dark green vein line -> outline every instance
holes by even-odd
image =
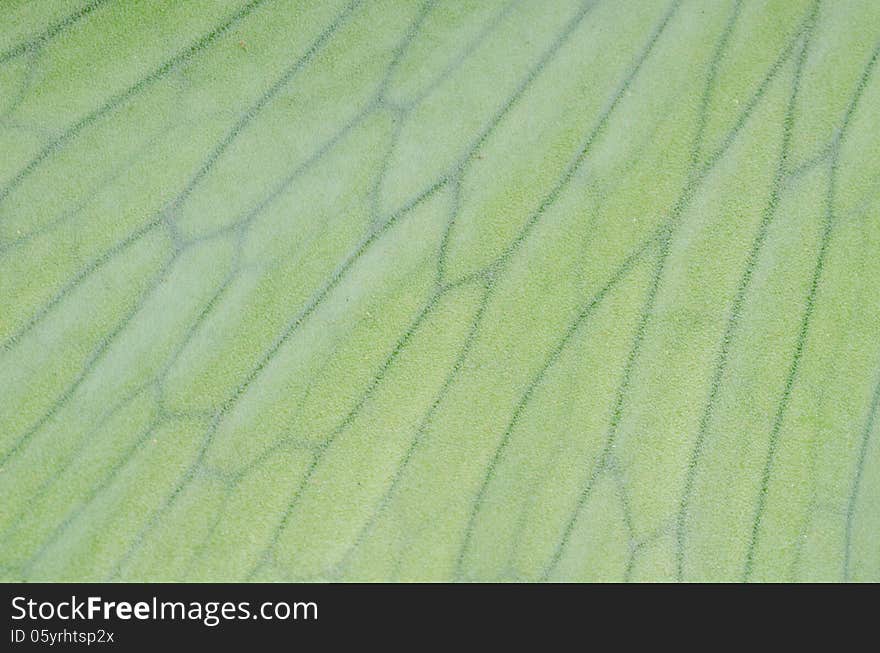
[[[409,204],[387,219],[382,228],[367,235],[336,269],[328,280],[309,302],[286,327],[234,391],[224,403],[219,412],[223,415],[230,410],[240,397],[260,375],[281,348],[326,297],[339,283],[353,266],[379,238],[390,230],[399,219],[424,202],[445,185],[445,180],[441,180],[425,191]]]
[[[37,432],[63,408],[71,399],[77,390],[88,377],[90,373],[99,363],[119,334],[121,334],[134,318],[142,309],[151,293],[164,283],[177,260],[179,255],[176,251],[168,259],[141,293],[132,307],[116,325],[98,344],[88,357],[82,369],[75,379],[55,401],[49,409],[23,434],[18,438],[10,449],[0,457],[0,467],[4,466],[9,460],[26,446]]]
[[[407,449],[398,463],[385,492],[371,515],[356,536],[353,542],[331,571],[331,575],[346,567],[358,548],[372,532],[384,512],[390,505],[402,480],[407,467],[424,440],[425,435],[433,420],[435,414],[442,404],[454,385],[475,342],[489,301],[489,293],[487,287],[483,293],[463,343],[440,389],[419,423]]]
[[[48,233],[54,228],[74,218],[83,212],[90,203],[103,191],[109,188],[120,179],[125,179],[130,174],[131,168],[147,156],[152,146],[158,141],[158,137],[152,137],[143,144],[135,153],[113,169],[109,174],[103,176],[94,187],[90,189],[90,193],[70,208],[63,211],[54,218],[45,224],[20,235],[14,239],[4,243],[0,242],[0,257],[8,256],[10,251],[24,247],[35,239]]]
[[[721,61],[728,46],[730,38],[734,31],[743,5],[743,0],[737,0],[714,50],[710,64],[707,79],[701,99],[698,117],[696,135],[693,142],[691,156],[691,165],[692,169],[696,168],[702,149],[709,118],[709,108],[715,87]]]
[[[789,183],[809,173],[821,165],[827,164],[832,151],[832,143],[830,142],[825,145],[813,156],[806,159],[799,164],[793,167],[788,171],[787,175]]]
[[[403,108],[410,110],[420,104],[429,96],[467,60],[486,40],[489,35],[498,28],[512,11],[523,0],[512,0],[506,4],[502,8],[465,47],[461,52],[425,89],[409,102],[405,103]]]
[[[588,237],[583,247],[585,252],[590,248],[588,244],[592,237],[593,228],[602,212],[603,206],[607,199],[608,191],[606,191],[597,205],[594,214],[588,221],[584,229],[584,233]],[[630,557],[630,561],[634,564],[635,560],[635,555],[642,546],[637,544]],[[525,517],[523,516],[518,527],[520,533],[526,528]],[[633,162],[641,156],[644,148],[639,148],[635,153],[633,157]],[[516,552],[512,552],[508,567],[513,570],[513,557]],[[618,182],[614,187],[619,186]],[[652,134],[656,129],[652,129]],[[519,536],[517,540],[522,539]],[[629,523],[633,520],[630,518]]]
[[[509,96],[471,144],[448,176],[450,183],[454,184],[451,214],[443,234],[438,255],[437,272],[437,282],[439,286],[445,283],[445,267],[448,244],[456,221],[461,202],[461,177],[481,147],[489,138],[508,113],[513,109],[558,53],[586,16],[595,7],[596,1],[590,0],[582,4],[580,9],[565,26],[562,32],[551,44],[517,86],[513,93]],[[507,260],[520,243],[514,242],[493,265],[497,266]],[[547,207],[542,205],[530,220],[536,223]],[[425,98],[434,87],[419,96],[419,101]],[[524,241],[528,230],[522,230],[519,235]],[[560,182],[559,191],[567,184],[569,180]],[[555,201],[555,197],[549,201],[548,206]]]
[[[274,97],[315,55],[327,41],[343,24],[362,0],[353,0],[318,37],[303,55],[296,60],[258,99],[239,119],[213,150],[184,188],[178,194],[165,211],[161,211],[148,223],[84,267],[67,283],[17,331],[3,343],[2,349],[6,350],[35,326],[75,288],[94,272],[155,228],[163,224],[168,229],[178,251],[182,251],[187,246],[179,240],[172,215],[177,211],[214,166],[228,148],[256,116]]]
[[[817,260],[812,275],[790,368],[785,381],[784,386],[771,429],[768,450],[761,478],[755,513],[751,530],[751,535],[746,554],[742,581],[748,581],[753,570],[755,552],[766,504],[775,456],[778,447],[781,430],[800,366],[813,313],[833,229],[833,201],[835,181],[833,173],[829,173],[828,207],[826,212]]]
[[[505,101],[484,127],[449,173],[442,178],[442,182],[460,185],[461,176],[480,148],[493,133],[504,118],[516,105],[533,83],[542,73],[548,64],[558,53],[564,44],[572,35],[578,26],[595,5],[597,0],[588,0],[582,4],[580,9],[568,22],[561,33],[544,52],[536,63],[519,83],[514,91]],[[452,227],[457,216],[453,213],[450,218],[441,243],[437,269],[441,272],[444,265],[445,253]],[[438,278],[438,285],[445,285],[441,274]],[[507,258],[512,251],[502,255],[503,260]],[[452,211],[457,211],[454,201]],[[533,216],[535,222],[541,216]],[[515,250],[518,244],[508,249]]]
[[[35,565],[46,553],[54,543],[60,540],[67,531],[85,511],[114,481],[130,462],[135,455],[144,445],[152,435],[164,422],[163,417],[156,417],[135,441],[108,471],[83,501],[66,516],[56,527],[51,534],[34,552],[30,559],[22,565],[21,572],[25,580],[30,576]]]
[[[297,330],[299,326],[317,307],[371,245],[393,226],[395,222],[419,205],[448,182],[442,177],[412,201],[386,218],[384,224],[378,226],[365,238],[336,270],[324,287],[316,293],[302,312],[290,323],[257,365],[218,410],[209,428],[195,461],[187,471],[182,480],[162,507],[157,512],[137,539],[135,546],[126,554],[125,559],[131,556],[147,531],[154,527],[176,500],[184,488],[188,485],[203,462],[205,454],[212,443],[214,434],[225,414],[233,407],[237,400],[289,337]],[[234,227],[239,230],[246,229],[262,210],[278,197],[309,162],[288,176],[272,193]],[[312,157],[316,160],[352,127],[381,103],[384,76],[374,100],[354,119]],[[403,41],[405,48],[412,42],[411,38]],[[124,563],[124,559],[117,567],[116,574]],[[419,26],[423,19],[417,19]]]
[[[192,552],[182,570],[177,577],[176,582],[186,582],[190,579],[194,566],[202,559],[218,528],[228,510],[228,504],[231,496],[237,484],[229,483],[223,489],[223,494],[222,499],[219,503],[220,507],[216,510],[212,516],[211,522],[205,535],[198,544],[192,547]]]
[[[242,214],[230,224],[188,240],[185,244],[193,244],[232,232],[238,232],[244,234],[250,226],[284,194],[298,178],[310,170],[342,141],[346,137],[366,120],[376,109],[378,105],[374,102],[370,102],[347,123],[325,141],[306,159],[297,165],[285,176],[262,198],[251,208]]]
[[[446,276],[446,260],[450,237],[461,208],[462,194],[461,179],[457,177],[451,181],[451,196],[450,211],[448,219],[443,231],[437,256],[437,262],[435,279],[438,286],[443,284]]]
[[[720,145],[701,167],[692,168],[686,183],[667,220],[661,228],[664,232],[657,266],[630,353],[617,394],[609,430],[608,451],[616,439],[617,428],[629,391],[631,379],[640,355],[642,341],[652,314],[655,300],[661,286],[667,260],[682,216],[701,185],[731,146],[766,92],[770,84],[790,55],[801,34],[803,29],[792,39],[772,65],[736,121]],[[543,579],[549,578],[559,561],[573,531],[574,526],[589,496],[601,470],[598,464],[588,475],[581,493],[570,517],[563,530],[563,535],[543,574]],[[702,138],[698,130],[695,138]],[[702,107],[708,107],[708,100]]]
[[[381,185],[386,177],[389,165],[404,125],[409,115],[476,51],[492,31],[497,28],[520,0],[512,0],[500,10],[480,32],[444,70],[441,74],[411,101],[401,104],[393,103],[385,97],[393,75],[394,70],[390,67],[381,85],[378,100],[380,104],[395,112],[395,130],[376,182],[373,195],[373,214],[378,217]],[[482,134],[470,147],[449,176],[450,181],[458,184],[463,169],[484,140],[494,129],[503,117],[516,103],[543,67],[555,54],[559,47],[571,34],[567,31],[555,41],[542,59],[517,88],[487,125]],[[590,7],[573,19],[572,28],[581,20]],[[393,68],[398,68],[402,56],[392,62]],[[442,285],[442,278],[438,278],[438,284]],[[441,245],[441,257],[444,249]]]
[[[157,392],[157,399],[160,411],[164,411],[163,394],[163,388],[162,384],[170,369],[187,344],[197,332],[233,281],[235,264],[233,264],[233,268],[206,304],[187,331],[180,342],[166,361],[155,379],[151,380],[140,386],[127,398],[118,403],[111,411],[105,413],[100,419],[98,427],[113,415],[118,409],[127,404],[145,388],[150,385],[155,385]],[[41,487],[30,501],[34,501],[38,497],[45,493],[59,477],[60,473],[52,478],[50,482]],[[74,460],[78,452],[74,452],[62,469],[66,469]],[[96,431],[98,426],[92,432]]]
[[[666,12],[632,67],[572,162],[554,187],[543,200],[516,237],[492,264],[488,266],[486,272],[490,277],[486,296],[491,296],[496,283],[501,277],[500,273],[517,250],[525,241],[544,214],[557,200],[582,164],[592,144],[605,127],[611,114],[634,80],[638,72],[680,4],[680,0],[674,0]],[[503,117],[523,94],[531,83],[540,73],[591,8],[593,4],[585,4],[579,13],[569,22],[564,31],[530,72],[511,97],[493,118],[462,160],[452,179],[456,179],[482,144],[486,140]],[[444,236],[444,243],[449,237],[448,231],[454,222],[455,214],[453,213]],[[442,261],[444,245],[441,244],[440,258],[438,262]]]
[[[19,86],[18,92],[12,100],[0,114],[0,125],[6,123],[5,128],[13,127],[7,123],[26,99],[36,76],[38,64],[42,56],[42,50],[38,49],[31,52],[28,57],[25,71]]]
[[[499,272],[527,238],[548,208],[553,205],[583,162],[594,140],[602,131],[615,107],[631,85],[634,78],[681,2],[677,0],[672,3],[634,65],[605,110],[576,157],[563,174],[559,181],[544,199],[518,235],[496,260],[486,269],[490,279],[487,291],[487,298],[491,295],[496,283],[500,278]],[[508,100],[496,114],[460,162],[452,178],[456,180],[481,145],[542,71],[593,6],[589,3],[585,3],[578,14],[568,23],[562,35],[558,38],[554,42]],[[455,206],[442,242],[447,242],[449,236],[448,231],[453,223]],[[438,260],[438,271],[443,255],[443,244],[441,244],[440,256]]]
[[[823,228],[819,250],[804,307],[791,364],[784,386],[770,434],[768,449],[759,489],[749,543],[746,554],[742,579],[748,582],[753,571],[755,553],[760,533],[776,452],[778,448],[782,425],[788,408],[805,348],[810,325],[836,220],[835,202],[840,149],[847,135],[849,126],[869,81],[880,54],[880,43],[878,43],[863,71],[835,139],[828,174],[828,186]]]
[[[83,130],[121,106],[126,102],[211,45],[220,37],[262,5],[267,0],[252,0],[240,9],[188,47],[162,64],[128,88],[113,96],[102,105],[84,116],[69,126],[58,136],[50,142],[20,170],[13,177],[0,191],[0,204],[31,174],[48,158],[74,138]]]
[[[661,248],[655,267],[645,301],[623,371],[621,381],[616,392],[609,425],[602,451],[596,463],[592,467],[577,498],[569,518],[563,528],[561,537],[541,576],[541,581],[547,581],[561,560],[579,518],[603,470],[607,465],[616,440],[619,425],[635,368],[659,290],[662,274],[671,237],[667,228],[660,233]]]
[[[385,107],[391,112],[393,124],[390,137],[370,192],[370,215],[372,228],[378,228],[382,223],[381,198],[382,190],[390,165],[393,156],[402,132],[406,115],[405,112],[384,101],[380,98],[381,106]]]
[[[540,511],[540,487],[553,483],[557,466],[566,452],[563,446],[557,445],[542,466],[541,472],[529,480],[528,487],[522,486],[521,491],[527,499],[516,509],[517,515],[509,540],[508,551],[501,578],[492,580],[514,579],[519,580],[532,580],[532,575],[526,575],[520,568],[521,551],[531,524],[529,518],[536,512]],[[565,416],[565,425],[559,420],[558,427],[570,433],[574,433],[576,429],[574,422],[576,402],[584,380],[575,371],[570,371],[566,376],[568,387],[562,412]],[[581,277],[580,287],[586,286],[586,281]],[[585,250],[588,243],[584,243]]]
[[[272,538],[272,543],[265,550],[249,577],[253,577],[268,560],[294,509],[298,503],[310,477],[316,472],[324,455],[338,437],[353,423],[368,400],[378,388],[394,361],[417,330],[419,326],[445,295],[457,288],[467,285],[479,279],[479,277],[471,277],[462,281],[436,288],[420,314],[399,341],[378,372],[371,380],[366,389],[354,406],[340,423],[326,439],[314,445],[313,459],[302,481],[290,502],[279,526]],[[259,459],[237,474],[233,481],[237,484],[244,475],[251,472],[277,449],[290,443],[290,438],[285,438],[263,453]],[[474,337],[487,299],[484,295],[481,310],[472,327]],[[408,461],[408,457],[399,468],[400,474]],[[463,360],[466,352],[460,356]]]
[[[88,276],[147,233],[163,223],[170,228],[174,226],[167,218],[167,214],[163,212],[152,221],[79,271],[75,277],[68,283],[43,307],[3,344],[2,349],[8,349],[40,321],[54,307]],[[373,102],[346,125],[302,165],[297,168],[251,211],[231,228],[249,225],[256,217],[286,190],[295,178],[326,153],[376,107]],[[179,207],[244,127],[283,85],[279,79],[257,102],[218,145],[190,182],[170,205],[175,208]],[[320,46],[336,29],[331,25],[319,37],[309,50],[288,72],[291,77],[313,56]],[[359,0],[350,4],[337,19],[335,28],[351,12]],[[177,244],[181,249],[200,240],[196,240]]]
[[[69,458],[43,482],[31,496],[19,506],[19,510],[0,535],[0,541],[5,540],[20,524],[32,506],[48,493],[70,467],[73,462],[80,454],[90,439],[109,421],[118,413],[127,406],[148,387],[150,383],[142,383],[102,413],[94,423],[82,434]]]
[[[145,528],[136,540],[135,545],[117,566],[114,575],[118,573],[143,540],[145,533],[152,529],[175,502],[185,488],[192,481],[203,462],[218,427],[224,417],[234,406],[255,380],[259,377],[281,348],[297,331],[348,273],[348,272],[373,244],[392,228],[401,218],[425,201],[446,184],[446,180],[441,180],[396,213],[389,217],[382,228],[369,234],[359,244],[336,269],[331,276],[294,318],[261,357],[245,378],[219,408],[206,433],[194,461],[165,502],[157,509]]]
[[[162,217],[157,217],[148,223],[142,226],[76,272],[75,276],[62,286],[60,290],[31,316],[23,325],[3,342],[0,350],[8,351],[23,337],[46,317],[55,307],[90,276],[109,262],[115,257],[133,245],[162,224]]]
[[[810,12],[805,18],[800,28],[782,50],[777,58],[770,67],[754,93],[723,141],[701,166],[693,169],[690,193],[694,191],[701,181],[706,178],[718,162],[730,148],[757,106],[764,97],[770,85],[792,54],[809,24]]]
[[[187,344],[198,331],[230,286],[234,277],[234,272],[230,272],[211,297],[166,361],[156,378],[139,387],[134,394],[120,403],[128,403],[145,388],[152,385],[156,390],[156,398],[159,410],[159,417],[163,419],[175,417],[165,409],[163,396],[164,392],[163,383],[165,378],[176,360]],[[81,513],[99,494],[95,492],[77,508],[77,514]],[[43,544],[40,548],[45,549],[58,537],[62,534],[64,529],[55,530],[53,538]],[[72,515],[65,519],[64,523],[68,525],[74,521],[76,515]],[[108,418],[104,417],[101,421],[102,424]],[[72,464],[73,458],[66,465]]]
[[[548,209],[554,205],[582,165],[594,142],[603,131],[615,109],[632,84],[636,76],[668,23],[680,5],[680,0],[674,0],[654,31],[627,75],[623,80],[571,162],[563,172],[553,187],[542,199],[538,207],[530,216],[517,235],[485,270],[490,278],[489,293],[493,290],[505,267],[519,248],[529,237]],[[505,115],[560,48],[565,38],[570,35],[592,6],[586,4],[580,13],[567,26],[563,36],[557,39],[538,64],[528,75],[504,106],[495,116],[465,156],[459,167],[459,174]],[[449,223],[443,237],[438,264],[438,272],[442,273],[446,246],[455,222],[457,207],[461,199],[456,197]]]
[[[553,187],[542,199],[538,207],[530,216],[521,230],[489,267],[497,270],[507,262],[529,236],[548,209],[554,205],[584,163],[595,141],[603,132],[615,110],[631,87],[636,77],[669,23],[681,4],[681,0],[673,0],[637,57],[598,119],[595,125],[581,145],[577,153]],[[477,151],[473,149],[471,156]]]
[[[304,475],[297,484],[294,492],[257,564],[249,575],[248,579],[252,578],[266,559],[267,555],[274,549],[287,526],[295,509],[308,486],[310,480],[318,468],[325,454],[339,437],[355,420],[363,408],[380,386],[384,378],[418,331],[435,309],[447,291],[435,291],[396,343],[391,352],[387,355],[380,368],[358,400],[333,431],[320,445]]]
[[[631,542],[630,550],[624,575],[624,582],[628,583],[632,582],[636,564],[640,555],[648,548],[653,545],[664,536],[671,533],[672,529],[669,524],[663,524],[642,538]]]
[[[277,184],[275,188],[252,209],[229,226],[220,229],[212,233],[220,233],[248,226],[252,222],[287,190],[293,182],[324,156],[349,133],[364,121],[370,115],[385,105],[384,96],[390,74],[386,73],[378,86],[374,96],[354,117],[335,134],[326,141],[304,162],[295,167],[292,171]],[[404,42],[407,48],[419,31],[411,28],[409,38]],[[424,16],[420,14],[417,19],[419,26],[424,20]],[[399,65],[399,60],[395,57],[389,65]],[[376,220],[375,226],[381,226],[381,220]]]
[[[541,56],[535,65],[531,68],[512,94],[501,106],[483,130],[472,143],[462,158],[455,166],[449,177],[459,176],[472,160],[483,144],[488,140],[502,120],[521,99],[536,79],[538,79],[585,18],[597,4],[599,0],[588,0],[583,3],[578,11],[566,24],[561,33]],[[675,5],[681,0],[676,0]]]
[[[238,255],[240,251],[240,240],[229,270],[227,274],[217,287],[203,307],[165,361],[153,380],[158,392],[157,400],[162,411],[167,411],[165,393],[165,382],[172,369],[187,346],[203,327],[208,318],[218,306],[235,281],[238,270]]]
[[[814,7],[806,37],[799,54],[783,126],[779,159],[768,202],[764,210],[735,293],[723,334],[708,392],[708,397],[699,421],[698,430],[689,461],[684,487],[678,511],[676,534],[676,576],[679,581],[683,580],[684,568],[686,525],[696,475],[703,453],[706,437],[713,418],[718,396],[720,392],[730,353],[753,277],[771,225],[775,219],[786,176],[796,108],[804,66],[808,56],[809,47],[819,6],[817,1]]]
[[[378,223],[378,216],[380,212],[381,187],[387,174],[391,160],[406,121],[413,111],[417,107],[436,90],[440,87],[443,81],[462,65],[488,36],[503,20],[520,0],[511,0],[484,28],[444,70],[441,74],[410,102],[396,103],[386,97],[393,74],[403,57],[397,58],[393,61],[382,82],[377,98],[378,103],[394,113],[395,126],[390,143],[373,189],[372,202],[372,212],[374,216],[374,224]],[[493,122],[497,123],[501,116],[513,106],[509,102]],[[450,181],[459,186],[460,173],[450,176]],[[468,158],[473,152],[471,148],[464,158]],[[438,277],[438,285],[442,285],[442,279]],[[488,130],[492,129],[491,121]]]
[[[625,480],[625,475],[619,464],[610,454],[608,468],[615,484],[621,511],[621,518],[627,537],[627,558],[624,570],[623,582],[630,582],[634,570],[637,553],[640,547],[636,539],[636,532],[633,519],[632,509]]]
[[[0,65],[27,53],[39,49],[60,33],[105,4],[109,0],[93,0],[73,13],[51,25],[38,35],[24,41],[0,54]]]
[[[352,0],[337,16],[330,25],[323,30],[304,53],[281,74],[275,81],[238,120],[229,131],[222,141],[217,144],[212,152],[195,174],[187,186],[177,197],[169,210],[172,215],[186,200],[199,183],[210,171],[223,154],[239,135],[275,97],[287,85],[303,70],[330,39],[348,20],[363,0]]]
[[[479,149],[482,145],[491,135],[504,118],[520,100],[569,38],[588,13],[592,10],[598,0],[586,0],[578,11],[566,25],[561,34],[557,37],[520,82],[512,94],[507,98],[449,172],[441,177],[442,182],[458,182]],[[413,105],[401,109],[403,118],[407,116]],[[437,85],[433,85],[419,99],[420,103]]]
[[[216,511],[205,534],[193,548],[191,555],[179,576],[179,581],[184,582],[189,578],[193,568],[203,557],[226,513],[228,501],[232,494],[246,477],[252,474],[268,461],[271,456],[284,448],[306,452],[314,456],[318,453],[320,446],[319,442],[299,438],[292,436],[287,436],[281,438],[269,446],[264,448],[255,459],[239,470],[231,474],[203,465],[199,472],[207,476],[219,478],[223,485],[223,498],[220,509]]]
[[[56,400],[46,413],[41,416],[0,461],[0,467],[20,451],[59,410],[63,408],[96,367],[100,359],[113,343],[145,305],[148,299],[164,282],[183,250],[178,249],[173,251],[170,257],[163,265],[154,279],[139,296],[135,305],[116,327],[103,338],[87,360],[78,376]],[[190,338],[201,322],[214,307],[216,302],[232,282],[231,274],[223,284],[199,316],[195,324],[185,336],[186,341]],[[166,363],[162,376],[167,373],[174,359]]]
[[[165,380],[183,352],[195,336],[201,329],[209,317],[221,302],[223,298],[235,281],[238,269],[238,254],[240,250],[240,243],[237,251],[228,273],[216,289],[188,329],[181,340],[175,347],[168,357],[154,380],[159,390],[159,402],[161,408],[165,408],[164,386]]]
[[[393,51],[391,60],[384,73],[378,87],[376,94],[380,102],[384,99],[392,77],[409,49],[410,46],[420,32],[425,21],[437,4],[436,0],[426,0],[421,6],[415,17]]]
[[[392,77],[412,43],[419,33],[427,17],[436,5],[435,0],[430,0],[423,3],[415,18],[393,51],[392,58],[383,75],[376,91],[376,104],[382,106],[387,106],[394,114],[393,120],[394,124],[389,144],[381,163],[370,194],[370,213],[373,228],[379,228],[381,224],[381,211],[380,202],[382,186],[395,148],[403,127],[405,112],[387,103],[385,97]]]
[[[649,239],[628,256],[606,282],[581,309],[560,338],[550,351],[541,367],[531,380],[520,398],[487,466],[485,474],[475,498],[470,512],[457,558],[455,575],[458,580],[462,578],[465,558],[470,548],[477,517],[484,503],[487,490],[494,476],[519,421],[535,393],[549,372],[561,358],[568,344],[586,321],[609,293],[622,281],[656,241],[656,236]]]
[[[503,266],[527,238],[542,216],[556,201],[582,165],[594,142],[603,131],[616,107],[629,89],[669,22],[680,6],[680,2],[676,0],[669,7],[652,33],[650,38],[637,57],[632,67],[601,115],[595,126],[584,142],[573,160],[554,187],[542,201],[536,212],[532,214],[519,234],[505,249],[493,265],[497,267]],[[465,543],[460,551],[457,566],[459,570],[473,526],[470,522],[465,531]]]
[[[222,474],[234,485],[238,484],[243,478],[252,473],[262,465],[278,451],[286,447],[295,446],[301,449],[311,449],[317,452],[325,446],[326,440],[304,440],[292,434],[293,427],[289,426],[284,432],[282,436],[264,448],[254,460],[244,465],[230,477]],[[434,291],[438,299],[454,288],[453,286],[442,288],[435,288]],[[311,383],[304,394],[308,395],[311,390]],[[304,398],[300,403],[300,408],[305,402]],[[368,385],[372,385],[373,379]],[[352,418],[357,417],[356,413]],[[356,406],[355,410],[359,410]]]
[[[852,541],[852,536],[856,513],[856,505],[858,500],[870,439],[873,432],[878,409],[880,405],[880,374],[875,386],[862,435],[851,492],[847,505],[844,550],[844,561],[843,578],[844,582],[849,582],[851,573]]]

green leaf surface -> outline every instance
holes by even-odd
[[[0,579],[17,580],[503,580],[879,581],[880,563],[880,4],[874,0],[476,0],[416,1],[238,0],[9,0],[0,5]]]

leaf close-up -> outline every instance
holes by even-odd
[[[0,580],[20,581],[880,581],[880,3],[875,0],[3,0],[0,4]]]

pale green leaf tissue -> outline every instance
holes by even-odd
[[[324,581],[879,581],[880,559],[880,4],[874,0],[250,0],[7,0],[0,4],[0,578],[7,581]]]

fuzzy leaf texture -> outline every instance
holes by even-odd
[[[109,580],[879,581],[880,562],[880,4],[874,0],[445,0],[191,0],[5,0],[0,7],[0,579],[15,581]]]

